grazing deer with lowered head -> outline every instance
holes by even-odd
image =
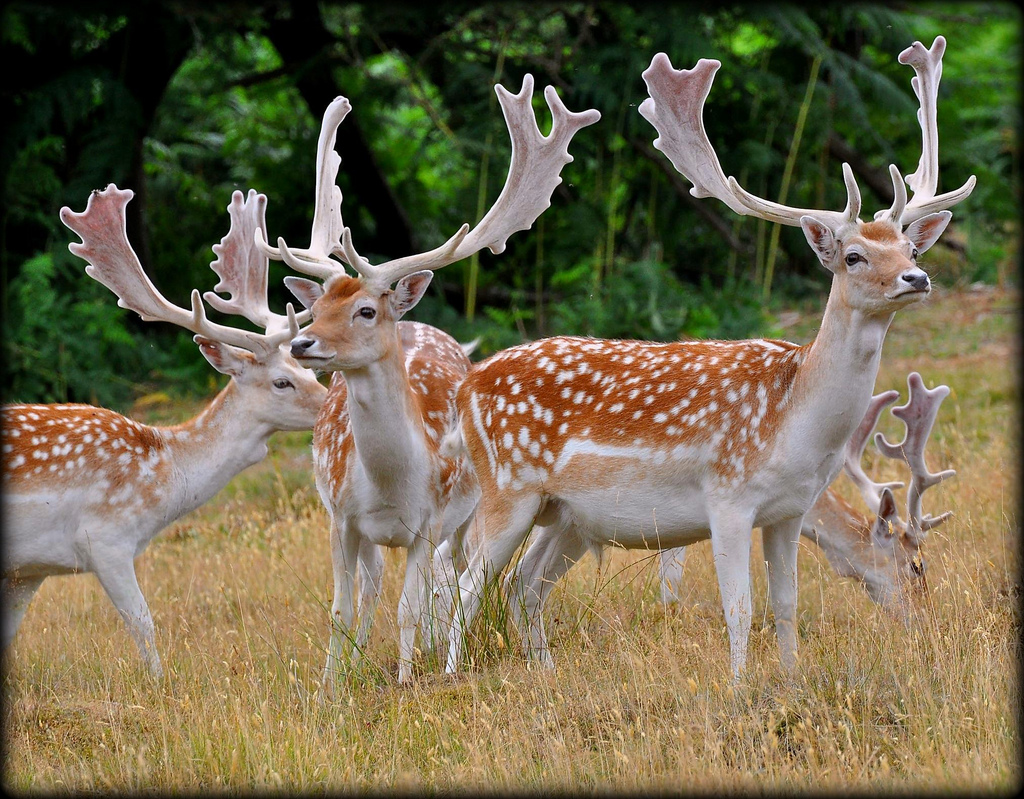
[[[908,374],[909,398],[907,404],[891,411],[906,427],[904,441],[897,445],[887,443],[880,432],[875,435],[875,444],[885,456],[902,460],[910,467],[911,481],[907,497],[906,521],[899,516],[893,494],[903,483],[874,483],[864,473],[861,462],[865,446],[882,410],[899,396],[895,390],[873,396],[866,415],[845,447],[844,472],[858,489],[870,511],[870,517],[863,516],[832,488],[826,489],[803,518],[800,534],[819,545],[838,576],[855,578],[863,584],[871,599],[884,608],[905,617],[913,601],[927,594],[926,568],[921,548],[927,533],[953,515],[950,510],[935,517],[921,514],[921,496],[926,489],[955,474],[952,469],[933,474],[927,470],[924,450],[939,408],[950,388],[943,385],[927,390],[918,372]],[[660,552],[659,572],[662,602],[667,605],[679,602],[685,546]]]
[[[341,222],[341,190],[335,185],[340,159],[333,147],[337,128],[351,108],[348,99],[339,96],[326,110],[318,146],[316,200],[310,247],[290,250],[280,238],[276,249],[257,238],[265,253],[301,273],[322,279],[324,284],[303,278],[286,277],[288,287],[312,313],[314,322],[292,341],[292,353],[301,364],[341,373],[332,380],[331,394],[314,430],[314,467],[318,491],[331,517],[331,548],[334,576],[331,632],[325,682],[337,671],[348,642],[354,643],[353,659],[358,658],[368,636],[377,599],[383,561],[378,546],[405,548],[408,553],[399,609],[399,682],[410,679],[416,631],[427,603],[434,595],[431,565],[453,583],[440,606],[450,607],[454,581],[454,559],[478,498],[478,486],[463,457],[450,457],[441,446],[454,414],[454,395],[471,365],[458,343],[444,332],[425,325],[399,321],[423,297],[435,271],[485,248],[499,254],[514,231],[527,230],[548,206],[563,167],[573,160],[567,148],[574,133],[599,119],[598,111],[569,112],[550,86],[544,92],[554,123],[547,138],[539,132],[531,105],[533,78],[526,74],[520,94],[514,95],[499,85],[495,87],[513,144],[508,180],[497,201],[471,232],[468,224],[437,249],[374,265],[354,250],[350,230]],[[352,635],[357,613],[354,596],[357,562],[360,570],[359,626]],[[333,254],[358,273],[352,278]],[[434,629],[433,619],[423,619],[429,631]]]
[[[198,291],[193,289],[191,311],[170,304],[151,283],[126,237],[125,206],[134,194],[111,185],[92,194],[83,214],[61,208],[61,220],[83,239],[68,248],[90,264],[85,271],[119,296],[118,304],[139,313],[144,320],[169,322],[191,330],[205,358],[231,381],[195,419],[170,427],[150,427],[115,412],[83,404],[3,406],[3,645],[6,650],[42,580],[51,575],[93,572],[125,621],[152,675],[162,675],[151,614],[137,581],[133,561],[165,526],[206,502],[241,471],[265,458],[268,439],[275,430],[310,430],[327,392],[311,371],[298,365],[284,346],[298,333],[298,320],[289,304],[287,318],[270,312],[266,295],[268,262],[253,245],[254,231],[262,225],[266,198],[251,191],[246,202],[239,191],[231,196],[231,232],[213,249],[217,258],[211,265],[221,279],[214,290],[231,292],[229,301],[207,291],[206,300],[219,311],[241,315],[266,330],[261,334],[213,323],[206,316]]]
[[[918,171],[907,180],[916,194],[909,203],[897,167],[890,167],[895,191],[894,205],[869,222],[859,221],[860,196],[849,165],[842,166],[849,198],[844,212],[795,209],[755,198],[725,176],[703,127],[702,108],[719,62],[702,58],[693,70],[674,71],[666,55],[659,52],[643,75],[651,95],[638,110],[659,132],[655,144],[692,183],[695,196],[715,196],[739,213],[801,227],[818,260],[834,275],[818,336],[806,347],[775,340],[650,342],[554,337],[510,348],[476,365],[457,394],[461,434],[482,489],[476,518],[483,536],[460,580],[459,610],[452,623],[447,671],[457,671],[464,637],[488,577],[502,570],[536,523],[542,526],[523,559],[536,566],[527,577],[517,568],[510,587],[530,613],[530,650],[545,663],[552,664],[539,616],[550,587],[586,550],[610,545],[661,550],[710,538],[729,638],[731,667],[736,679],[745,667],[751,615],[749,567],[752,527],[761,527],[782,664],[792,669],[796,659],[797,545],[803,517],[841,469],[843,448],[870,405],[885,333],[896,311],[922,300],[930,291],[929,278],[916,261],[938,238],[952,216],[946,209],[971,193],[974,178],[956,192],[936,197],[938,155],[934,105],[943,40],[928,51],[919,42],[900,55],[919,72],[914,84],[922,103],[923,154]]]

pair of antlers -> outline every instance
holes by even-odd
[[[465,223],[449,240],[436,249],[374,265],[355,251],[350,229],[344,225],[341,214],[342,194],[336,182],[341,159],[334,148],[337,129],[352,107],[345,97],[336,97],[324,114],[317,152],[315,206],[309,247],[291,249],[281,237],[276,248],[269,245],[260,227],[255,232],[257,246],[266,256],[283,262],[296,271],[326,280],[345,273],[344,263],[353,269],[368,288],[381,292],[400,279],[420,270],[436,270],[488,247],[495,255],[504,251],[508,237],[517,231],[527,230],[547,207],[559,182],[561,169],[573,160],[567,148],[575,132],[601,119],[596,109],[570,113],[551,85],[543,92],[552,116],[552,130],[546,138],[540,132],[532,106],[533,75],[525,74],[520,92],[514,95],[499,84],[494,86],[512,142],[511,162],[504,187],[495,203],[473,229]]]
[[[849,163],[842,166],[847,192],[847,204],[842,212],[790,207],[759,198],[743,189],[734,177],[726,177],[704,128],[703,107],[721,62],[713,59],[700,59],[692,70],[674,70],[665,53],[657,53],[643,74],[650,97],[640,105],[639,111],[658,131],[654,146],[668,157],[676,169],[692,183],[691,194],[697,198],[715,196],[739,215],[749,215],[786,225],[799,226],[801,217],[811,216],[834,231],[858,221],[861,208],[861,196]],[[950,208],[970,195],[977,180],[973,174],[961,188],[941,195],[936,195],[938,180],[938,136],[936,112],[937,96],[946,41],[938,35],[929,50],[918,41],[900,53],[897,59],[915,70],[912,86],[920,104],[917,115],[922,131],[922,154],[916,171],[905,179],[915,195],[909,202],[903,180],[895,164],[889,167],[894,190],[894,202],[890,208],[876,213],[874,219],[887,219],[895,225],[905,226],[929,214]]]
[[[908,489],[906,519],[899,519],[899,524],[909,538],[919,545],[927,532],[942,523],[953,514],[950,510],[936,517],[922,513],[922,494],[929,488],[956,474],[955,470],[948,469],[932,474],[926,466],[924,451],[940,405],[951,390],[944,384],[930,390],[926,388],[920,375],[913,371],[907,377],[909,394],[907,404],[892,409],[891,413],[905,423],[906,431],[903,441],[896,444],[890,443],[881,432],[874,434],[875,445],[884,456],[905,462],[910,467],[911,481]],[[883,409],[895,401],[899,395],[898,391],[891,390],[872,397],[868,410],[846,446],[845,469],[873,513],[878,513],[882,503],[884,492],[902,488],[903,482],[875,483],[864,473],[861,463],[865,447]]]
[[[187,310],[169,302],[154,286],[127,238],[125,208],[135,193],[110,184],[104,190],[91,193],[84,213],[76,213],[66,206],[60,210],[60,219],[83,240],[69,245],[71,252],[87,261],[86,272],[117,295],[119,306],[135,311],[146,321],[166,321],[216,341],[245,349],[260,357],[268,356],[299,333],[299,325],[309,319],[308,310],[297,315],[289,302],[285,316],[270,311],[267,296],[269,261],[254,244],[255,235],[265,226],[266,197],[250,189],[247,199],[236,190],[227,209],[231,220],[229,232],[213,249],[216,259],[210,266],[220,278],[214,289],[202,294],[208,304],[222,313],[240,315],[265,330],[264,334],[212,322],[208,319],[198,288],[191,291],[191,308]],[[226,292],[231,296],[227,300],[214,292]]]

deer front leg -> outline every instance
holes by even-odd
[[[678,547],[672,549],[662,550],[659,554],[659,573],[662,604],[666,606],[679,603],[682,578],[686,552],[686,547]]]
[[[44,580],[45,576],[31,577],[11,576],[3,579],[0,589],[3,609],[2,650],[6,651],[16,634],[30,603]]]
[[[459,545],[454,539],[454,534],[440,543],[434,552],[431,562],[431,575],[428,607],[422,618],[422,638],[425,652],[434,652],[443,635],[443,631],[450,622],[451,607],[458,581],[456,549]]]
[[[323,684],[333,692],[336,680],[343,672],[342,663],[352,641],[352,629],[355,615],[354,598],[354,577],[357,568],[359,548],[359,537],[344,520],[334,516],[332,520],[331,550],[334,581],[334,592],[331,614],[331,626],[327,661],[323,677]]]
[[[93,552],[95,573],[101,585],[127,626],[151,675],[155,678],[162,678],[162,668],[156,646],[154,625],[148,605],[138,584],[132,557],[129,553],[116,552],[106,556]]]
[[[363,539],[359,547],[360,581],[359,600],[357,608],[359,623],[356,635],[353,662],[358,662],[366,646],[373,623],[377,604],[379,600],[384,566],[384,555],[381,547]]]
[[[430,589],[429,571],[431,564],[430,555],[432,547],[430,539],[417,536],[408,551],[406,564],[405,579],[398,609],[399,637],[399,683],[405,683],[411,680],[416,630],[420,623],[422,611],[427,601],[427,593]]]
[[[797,557],[803,517],[796,517],[762,528],[763,551],[768,565],[768,578],[769,592],[774,616],[782,666],[786,671],[792,671],[796,664],[797,648],[796,621],[797,580]]]
[[[711,540],[714,561],[730,643],[730,660],[734,681],[738,681],[746,665],[747,649],[751,619],[750,573],[749,569],[752,528],[752,518],[729,510],[711,513]]]

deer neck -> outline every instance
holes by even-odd
[[[878,371],[885,335],[894,315],[872,316],[850,307],[843,299],[841,289],[834,281],[818,335],[805,349],[805,356],[796,374],[793,388],[792,421],[800,426],[800,447],[806,451],[825,451],[839,453],[863,416],[871,397]]]
[[[389,347],[384,357],[364,367],[344,370],[351,428],[356,455],[367,476],[380,487],[393,483],[409,472],[411,464],[426,458],[426,437],[416,398],[410,385],[401,348],[396,333],[394,346]]]
[[[264,458],[268,450],[267,442],[274,428],[254,420],[233,379],[196,417],[180,425],[157,429],[164,439],[175,471],[179,478],[175,481],[179,488],[176,506],[181,513],[195,509],[219,492],[235,475]]]

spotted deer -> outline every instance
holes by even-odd
[[[216,310],[243,316],[266,331],[261,334],[210,322],[197,289],[193,291],[191,311],[172,305],[158,292],[145,273],[126,236],[125,208],[134,193],[112,185],[91,195],[83,214],[61,208],[61,220],[83,240],[68,247],[89,263],[86,272],[119,296],[118,304],[139,313],[144,320],[170,322],[193,332],[201,352],[216,370],[232,378],[196,418],[170,427],[148,426],[113,411],[84,404],[16,404],[3,407],[3,508],[5,539],[3,567],[3,646],[6,651],[37,589],[49,575],[93,572],[122,617],[152,675],[162,675],[151,614],[137,581],[134,560],[164,527],[209,500],[239,472],[263,459],[274,430],[310,430],[327,392],[311,371],[298,365],[285,346],[298,332],[298,318],[289,304],[287,317],[270,312],[266,295],[268,262],[253,245],[254,230],[262,226],[266,198],[250,191],[247,201],[236,191],[229,206],[231,230],[214,249],[216,260],[210,265],[221,278],[214,290],[230,292],[230,300],[208,291],[204,296]]]
[[[451,626],[447,672],[457,671],[465,635],[488,579],[504,569],[535,523],[542,526],[512,575],[510,588],[525,608],[529,652],[552,666],[540,614],[551,585],[590,548],[670,549],[710,538],[729,639],[731,671],[737,680],[745,667],[751,612],[749,568],[752,527],[761,527],[782,666],[792,670],[797,654],[795,619],[797,545],[803,517],[841,469],[843,447],[869,407],[886,331],[896,311],[925,299],[932,286],[916,259],[938,239],[952,215],[946,209],[971,193],[974,177],[957,192],[936,196],[938,156],[934,101],[944,40],[940,37],[930,51],[917,43],[899,56],[917,70],[914,85],[922,104],[923,153],[918,171],[907,179],[915,194],[909,202],[897,167],[890,167],[895,193],[893,205],[868,222],[859,221],[860,194],[849,165],[842,165],[849,199],[843,212],[793,208],[756,198],[724,175],[703,126],[702,108],[719,62],[702,58],[693,70],[675,70],[662,52],[643,73],[650,95],[638,109],[660,134],[654,144],[694,186],[690,193],[718,198],[737,212],[801,228],[820,263],[832,273],[832,285],[817,337],[806,347],[778,340],[651,342],[554,337],[509,348],[476,365],[457,393],[461,435],[482,489],[476,518],[483,536],[459,582],[459,609]]]
[[[357,253],[341,216],[342,195],[336,184],[340,158],[334,149],[337,128],[352,108],[345,97],[336,97],[325,113],[318,145],[315,209],[309,248],[291,250],[282,239],[272,248],[256,233],[262,251],[299,272],[325,281],[288,276],[287,286],[313,314],[313,323],[292,341],[291,352],[304,365],[340,373],[332,379],[331,395],[314,430],[314,469],[318,491],[330,515],[334,592],[331,633],[324,682],[331,687],[345,657],[357,661],[368,637],[377,599],[383,561],[378,546],[407,549],[405,576],[398,608],[400,683],[411,679],[415,637],[425,607],[440,582],[453,581],[437,608],[450,608],[458,543],[476,505],[479,486],[462,457],[450,457],[441,446],[454,414],[454,395],[471,364],[455,340],[436,328],[398,321],[420,301],[436,270],[486,248],[501,254],[510,235],[529,228],[549,204],[563,167],[573,160],[567,148],[575,132],[599,119],[598,111],[569,112],[550,85],[544,93],[554,121],[548,137],[540,133],[532,107],[533,77],[527,74],[517,95],[495,86],[512,142],[511,163],[505,185],[494,205],[471,231],[468,223],[438,249],[374,265]],[[359,579],[358,628],[354,593],[358,563]],[[428,637],[436,627],[431,617],[425,619]],[[359,276],[346,275],[344,263]],[[433,572],[449,576],[435,582]],[[437,624],[447,623],[442,611]]]
[[[876,434],[875,443],[884,456],[903,460],[910,467],[911,479],[907,497],[906,520],[899,516],[893,491],[903,487],[903,483],[874,483],[865,473],[861,464],[865,447],[883,409],[897,399],[898,391],[888,391],[873,397],[866,414],[845,447],[844,472],[860,493],[869,510],[869,516],[865,517],[832,488],[826,489],[803,518],[800,534],[820,546],[835,572],[842,577],[852,577],[862,583],[871,599],[881,606],[905,618],[915,600],[927,594],[926,568],[921,548],[927,533],[950,517],[953,512],[947,511],[936,517],[921,514],[920,498],[925,490],[956,474],[952,469],[933,474],[926,467],[924,450],[941,403],[950,391],[944,384],[928,391],[917,371],[907,377],[909,396],[907,404],[890,411],[905,424],[906,432],[903,442],[895,446],[885,441],[881,433]],[[662,602],[667,605],[679,602],[685,547],[660,552],[659,573]]]

